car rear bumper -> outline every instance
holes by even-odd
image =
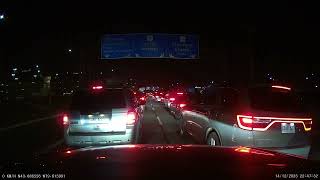
[[[128,144],[132,144],[134,141],[134,134],[132,130],[128,128],[126,132],[105,133],[78,133],[72,132],[74,133],[65,132],[65,141],[66,145],[71,146],[80,146],[101,145],[109,145]]]
[[[311,146],[309,145],[304,145],[306,146],[302,146],[290,148],[267,148],[263,147],[263,149],[266,149],[282,153],[287,154],[299,156],[304,158],[308,158]]]

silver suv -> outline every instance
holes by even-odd
[[[131,92],[119,89],[103,89],[102,86],[96,86],[91,90],[78,92],[72,97],[72,101],[69,112],[63,116],[64,132],[65,143],[70,146],[106,145],[113,144],[131,144],[137,142],[140,130],[140,116],[142,113],[140,108]]]

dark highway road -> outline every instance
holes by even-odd
[[[0,129],[1,141],[3,144],[2,151],[9,155],[0,158],[3,159],[12,158],[13,155],[18,158],[29,155],[35,152],[41,152],[52,151],[65,148],[63,137],[63,127],[61,119],[58,115],[61,110],[55,109],[38,109],[38,107],[33,109],[28,105],[24,105],[30,108],[27,108],[20,104],[21,111],[17,110],[18,113],[8,113],[5,119],[20,118],[22,119],[9,120],[3,123]],[[181,136],[177,133],[178,127],[177,122],[171,114],[165,109],[163,105],[157,102],[148,102],[143,117],[141,120],[142,126],[142,131],[139,139],[139,143],[144,144],[193,144],[195,143],[190,136]],[[32,111],[36,110],[38,110],[42,113],[37,113],[38,117],[32,117]],[[22,112],[31,116],[22,116]]]
[[[0,128],[0,133],[2,145],[2,155],[1,160],[5,160],[15,158],[20,158],[28,156],[32,153],[37,152],[42,152],[53,151],[66,148],[63,138],[63,126],[61,122],[61,117],[59,118],[57,114],[62,111],[57,108],[46,108],[39,109],[38,107],[34,109],[30,108],[25,108],[21,107],[25,111],[19,110],[15,111],[21,113],[13,113],[11,116],[8,111],[5,116],[3,116],[2,121],[6,121]],[[174,117],[166,110],[162,104],[154,101],[149,101],[146,106],[143,117],[141,120],[142,126],[142,132],[138,143],[145,144],[195,144],[195,143],[190,136],[182,136],[178,134],[178,124]],[[317,143],[317,136],[314,136],[310,156],[311,154],[312,159],[320,159],[319,143]],[[37,117],[32,117],[32,111],[34,111],[38,109]],[[30,115],[31,116],[22,117],[22,112]],[[11,121],[10,118],[22,118]],[[11,124],[7,122],[13,122]]]
[[[165,109],[163,105],[157,102],[151,102],[146,105],[145,113],[144,111],[144,117],[142,121],[142,135],[139,143],[146,144],[195,144],[191,137],[181,136],[177,133],[178,131],[178,127],[177,120]]]

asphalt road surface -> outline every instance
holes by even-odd
[[[38,152],[54,151],[57,150],[67,148],[64,144],[63,135],[63,126],[60,118],[57,113],[61,110],[46,110],[30,107],[31,105],[26,105],[14,106],[15,108],[19,107],[14,112],[7,110],[5,118],[1,119],[6,122],[1,123],[0,130],[0,139],[3,145],[1,151],[9,156],[2,156],[0,159],[5,160],[13,158],[11,157],[20,158],[27,157],[33,153]],[[193,144],[195,143],[190,136],[180,136],[178,133],[178,125],[176,119],[165,109],[163,105],[157,102],[148,102],[146,106],[143,117],[141,120],[142,126],[141,135],[138,142],[142,144]],[[37,113],[36,117],[30,115]]]
[[[163,105],[157,102],[153,101],[147,103],[144,113],[142,121],[142,132],[139,144],[140,143],[143,144],[195,144],[191,137],[187,136],[180,136],[178,133],[179,127],[176,119],[165,109]]]
[[[4,122],[0,127],[1,153],[0,160],[6,161],[4,160],[15,158],[19,159],[30,156],[32,153],[54,151],[68,148],[64,145],[63,134],[63,126],[61,122],[61,117],[59,118],[56,114],[61,110],[48,110],[36,108],[29,108],[27,109],[22,106],[23,109],[17,109],[13,112],[7,112],[7,115],[2,117],[0,121],[9,121],[13,123]],[[146,105],[143,117],[141,120],[142,126],[142,131],[139,139],[139,143],[144,144],[195,144],[195,141],[189,136],[180,136],[178,133],[178,124],[176,119],[166,110],[162,104],[154,101],[149,101]],[[320,159],[318,136],[314,138],[311,155],[315,159]],[[29,116],[25,116],[22,112],[29,114],[37,114],[37,117]],[[12,117],[19,119],[12,119],[10,115],[12,113]]]

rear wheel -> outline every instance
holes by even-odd
[[[216,132],[212,132],[208,135],[207,142],[206,141],[207,145],[212,146],[221,146],[221,143],[219,138]]]

